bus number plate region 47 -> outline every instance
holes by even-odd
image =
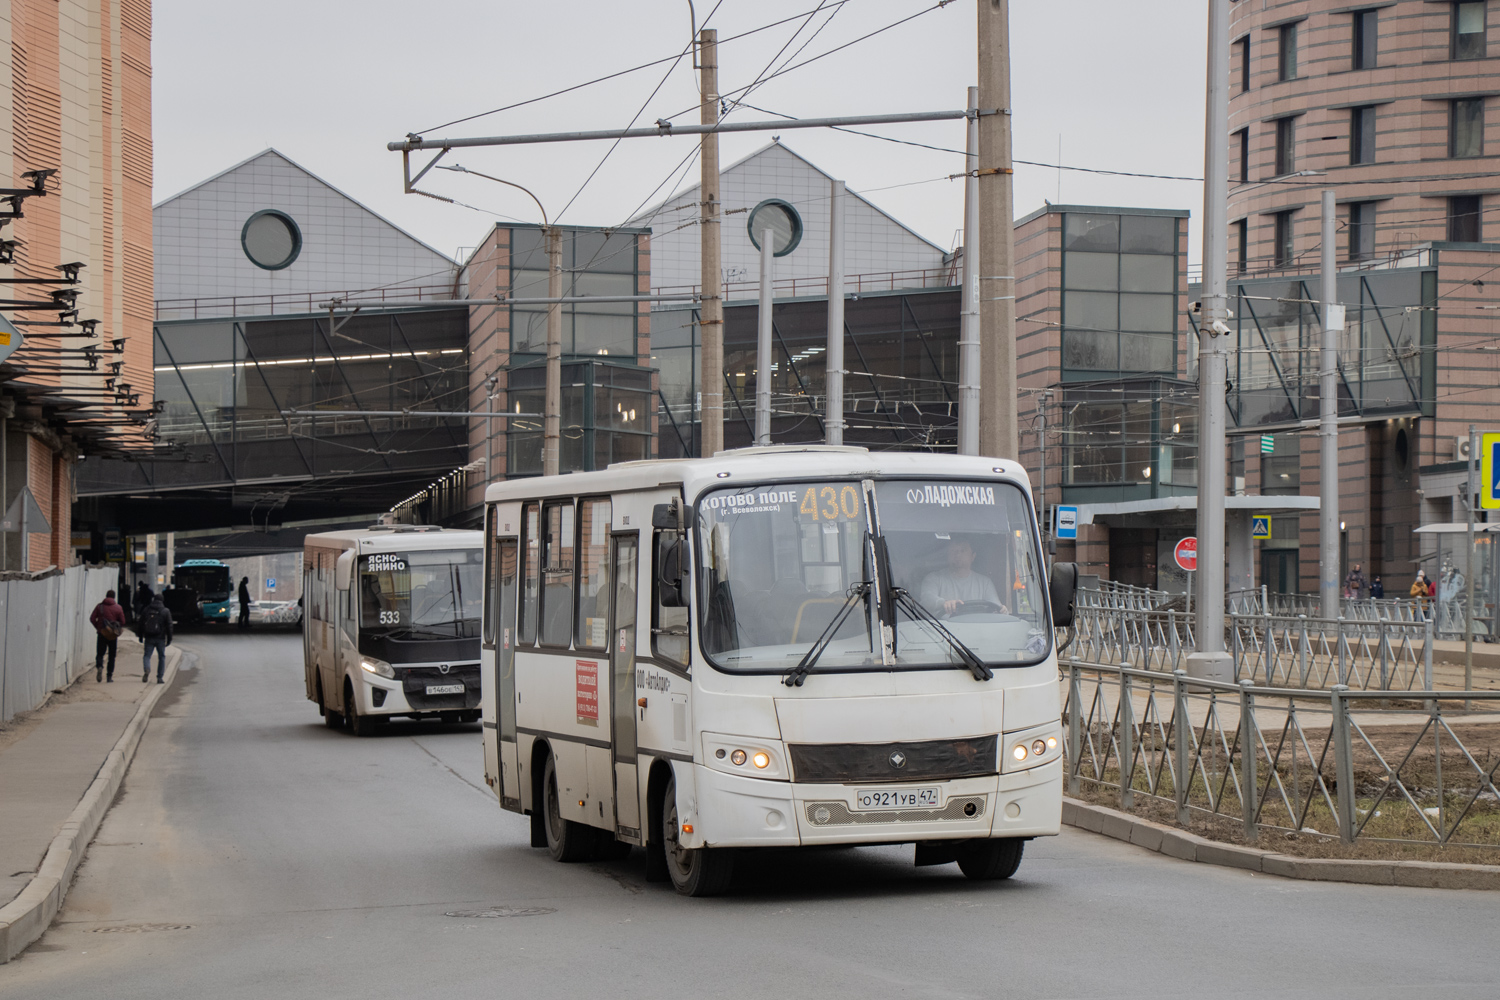
[[[940,790],[934,786],[893,789],[860,789],[856,791],[854,809],[859,810],[922,809],[934,809],[940,806]]]

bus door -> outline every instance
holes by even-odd
[[[517,711],[515,699],[515,659],[519,572],[518,538],[504,537],[495,541],[492,573],[495,578],[495,590],[498,600],[498,617],[493,638],[494,646],[494,668],[495,716],[497,729],[499,794],[503,806],[520,810],[522,800],[517,751]]]
[[[642,840],[638,785],[637,720],[637,697],[635,683],[636,627],[638,596],[638,533],[612,535],[611,570],[614,592],[611,607],[610,652],[613,726],[612,731],[615,789],[616,833],[632,839]]]

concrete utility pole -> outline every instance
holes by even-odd
[[[1232,660],[1225,650],[1225,487],[1227,471],[1227,410],[1225,398],[1230,332],[1227,322],[1227,241],[1228,135],[1227,130],[1228,0],[1209,0],[1203,242],[1203,286],[1199,365],[1199,473],[1197,506],[1198,528],[1198,611],[1197,650],[1186,659],[1189,676],[1231,682],[1233,678]]]
[[[959,415],[957,449],[959,455],[977,456],[979,452],[980,394],[979,380],[980,360],[979,249],[978,147],[979,143],[978,87],[969,87],[966,105],[972,116],[967,120],[966,171],[964,194],[964,237],[962,266],[961,321],[959,346]]]
[[[828,289],[827,342],[825,356],[825,444],[842,446],[844,425],[844,277],[844,209],[845,181],[833,180],[830,185],[830,255]]]
[[[721,252],[719,151],[717,133],[709,131],[703,134],[700,142],[701,178],[701,282],[699,383],[701,399],[700,422],[700,456],[710,456],[724,448],[723,427],[723,314]],[[717,87],[716,29],[703,29],[700,33],[700,66],[701,124],[718,125],[720,99]]]
[[[979,119],[979,181],[980,219],[978,244],[981,330],[980,396],[982,412],[979,434],[979,453],[995,457],[1019,459],[1017,382],[1016,378],[1013,184],[1008,33],[1008,0],[978,0],[979,104],[996,112]]]
[[[561,302],[554,301],[548,306],[547,321],[547,349],[545,379],[543,459],[543,475],[557,475],[560,471],[561,344],[562,333]],[[549,270],[548,285],[548,298],[555,300],[561,298],[561,263],[560,228],[550,225],[546,232],[546,249]]]
[[[764,447],[771,445],[771,415],[773,348],[773,310],[772,279],[774,267],[774,239],[772,231],[768,228],[760,232],[760,263],[755,418],[755,445]]]
[[[1335,199],[1333,190],[1324,190],[1322,194],[1321,307],[1323,321],[1320,378],[1319,440],[1320,444],[1320,504],[1319,587],[1321,615],[1328,620],[1340,617],[1340,542],[1339,519],[1337,353],[1339,332],[1343,327],[1343,307],[1338,304],[1335,235]]]

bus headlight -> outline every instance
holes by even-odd
[[[749,737],[739,737],[705,733],[703,737],[702,763],[716,771],[765,779],[786,780],[785,748],[778,742]]]
[[[394,670],[388,662],[371,657],[361,659],[361,668],[368,672],[385,678],[394,679],[395,675]]]
[[[1003,734],[1002,772],[1017,772],[1043,766],[1059,759],[1061,755],[1061,745],[1059,727],[1055,722]]]

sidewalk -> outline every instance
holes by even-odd
[[[142,644],[127,635],[120,640],[114,683],[96,682],[93,669],[38,709],[0,729],[0,865],[0,940],[0,963],[7,961],[31,942],[15,940],[41,919],[38,935],[49,924],[67,889],[67,883],[115,794],[152,708],[174,679],[182,654],[178,645],[168,647],[166,685],[156,684],[154,663],[150,683],[142,683]],[[60,878],[54,890],[46,876]],[[38,892],[46,879],[49,891]]]

